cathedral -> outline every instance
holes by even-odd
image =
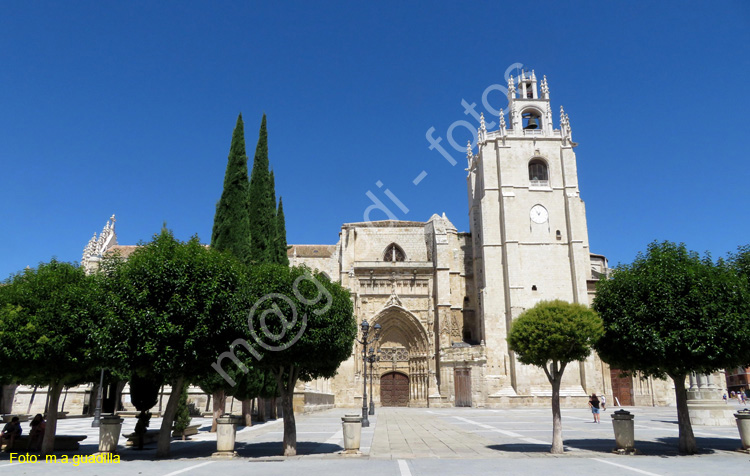
[[[590,305],[597,278],[607,275],[606,257],[590,253],[585,208],[578,185],[576,160],[569,119],[560,107],[560,121],[555,129],[547,79],[538,83],[534,71],[508,81],[509,117],[499,116],[499,130],[487,131],[482,116],[476,148],[467,150],[467,180],[470,232],[459,232],[446,216],[433,215],[428,221],[380,221],[343,224],[336,245],[295,245],[288,250],[291,264],[303,264],[322,271],[351,290],[356,317],[383,328],[377,347],[381,354],[374,372],[373,396],[380,405],[440,406],[498,406],[548,404],[552,389],[542,369],[519,364],[505,341],[512,320],[540,301],[557,299]],[[561,390],[563,404],[585,406],[588,393],[611,393],[610,370],[595,355],[567,367]],[[365,365],[360,347],[355,348],[351,359],[343,364],[331,386],[337,404],[360,404]]]
[[[607,258],[590,251],[585,208],[578,185],[577,164],[569,117],[560,106],[558,115],[553,113],[546,76],[539,83],[533,71],[508,80],[508,116],[500,114],[498,130],[488,131],[482,116],[475,148],[467,147],[467,185],[470,232],[459,232],[446,215],[435,214],[427,222],[386,220],[342,224],[336,244],[288,246],[290,265],[304,264],[325,274],[350,290],[357,319],[382,328],[380,339],[371,346],[379,360],[371,365],[364,360],[362,345],[356,344],[334,379],[300,384],[294,407],[304,411],[335,406],[361,407],[364,376],[372,371],[372,396],[376,406],[469,407],[550,406],[551,387],[542,369],[519,363],[505,341],[512,321],[540,301],[558,299],[590,306],[598,279],[607,278]],[[665,381],[622,376],[592,353],[586,360],[567,365],[561,388],[561,406],[585,408],[590,393],[604,394],[616,405],[673,405],[673,388]],[[94,236],[84,250],[82,265],[92,270],[105,253],[118,249],[126,257],[136,247],[118,245],[112,217],[99,237]]]

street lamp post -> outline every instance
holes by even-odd
[[[367,349],[368,345],[378,340],[380,336],[381,327],[378,323],[373,326],[375,331],[373,336],[368,338],[370,327],[367,321],[363,320],[360,326],[361,327],[362,335],[361,339],[357,339],[357,342],[363,346],[362,351],[363,366],[364,370],[363,381],[363,393],[362,416],[362,427],[369,427],[367,398],[367,365],[368,361],[367,356]]]
[[[379,350],[377,356],[375,353],[374,348],[371,347],[368,354],[367,361],[370,365],[370,390],[369,411],[369,415],[375,415],[375,409],[373,399],[373,363],[379,361]]]

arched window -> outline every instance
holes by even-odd
[[[530,185],[538,187],[544,186],[545,187],[549,186],[548,169],[546,164],[543,160],[539,159],[534,159],[529,162],[529,175]]]
[[[399,246],[394,243],[394,244],[389,245],[386,249],[384,254],[383,261],[390,262],[401,262],[405,261],[405,255],[403,251]]]

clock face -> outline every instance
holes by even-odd
[[[532,206],[530,212],[530,216],[531,220],[535,223],[540,224],[547,222],[548,218],[548,213],[547,209],[543,206],[539,204]]]

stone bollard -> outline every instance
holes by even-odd
[[[629,453],[635,453],[634,426],[634,415],[625,410],[618,410],[611,415],[615,437],[616,447],[613,451],[622,454]]]
[[[110,453],[114,454],[117,452],[117,448],[122,426],[123,419],[116,415],[102,415],[100,419],[99,436],[99,453]]]
[[[217,418],[217,452],[213,453],[211,457],[220,457],[231,458],[237,456],[237,454],[234,450],[236,434],[236,426],[241,418],[230,415],[224,415],[221,417]]]
[[[359,454],[361,436],[362,418],[358,413],[353,415],[345,415],[342,419],[344,442],[345,449],[344,454]]]
[[[734,414],[740,435],[741,442],[742,446],[742,450],[750,452],[750,410],[746,409],[741,410]]]

